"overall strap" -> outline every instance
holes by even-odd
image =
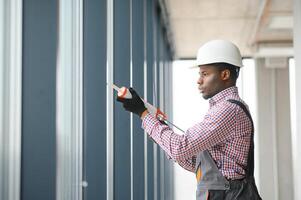
[[[247,166],[246,173],[246,177],[253,177],[254,175],[254,126],[252,118],[249,111],[248,110],[245,105],[241,102],[237,100],[232,99],[228,99],[228,101],[237,105],[243,110],[250,120],[252,124],[251,141],[248,156]]]

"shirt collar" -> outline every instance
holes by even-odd
[[[237,96],[238,92],[238,88],[236,86],[232,86],[232,87],[227,88],[218,93],[212,97],[209,101],[210,106],[212,106],[218,102],[222,100],[231,95],[236,94]]]

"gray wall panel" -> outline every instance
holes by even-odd
[[[84,166],[84,176],[88,183],[88,187],[84,191],[84,199],[90,200],[99,199],[106,199],[106,136],[106,96],[104,95],[106,90],[106,22],[107,18],[106,7],[106,0],[85,0],[84,3]]]
[[[132,51],[133,73],[133,86],[140,96],[143,97],[144,91],[144,11],[144,1],[138,0],[132,0]],[[141,126],[141,120],[136,114],[133,118],[133,200],[139,200],[144,199],[144,132]]]
[[[131,171],[130,167],[131,163],[130,146],[130,116],[129,112],[125,112],[121,104],[115,101],[114,106],[114,199],[118,200],[127,199],[131,199],[131,186],[130,182],[131,178]],[[129,87],[130,85],[130,0],[115,0],[114,3],[114,81],[117,85]]]
[[[21,199],[26,200],[32,200],[36,199],[51,200],[55,199],[55,179],[56,175],[55,170],[56,166],[55,151],[55,134],[55,112],[56,108],[55,104],[56,100],[56,66],[57,32],[57,1],[49,0],[43,0],[39,1],[31,0],[23,0],[23,74],[22,115],[22,172],[21,189]]]

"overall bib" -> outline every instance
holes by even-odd
[[[227,180],[222,174],[219,170],[215,163],[210,154],[207,150],[201,152],[197,155],[196,162],[196,173],[197,183],[196,200],[256,200],[260,200],[261,198],[258,193],[255,183],[254,176],[254,129],[253,122],[249,112],[246,108],[244,104],[236,100],[230,99],[229,102],[234,103],[241,107],[250,119],[252,123],[252,131],[251,142],[249,150],[247,166],[246,170],[246,177],[242,179],[238,180]]]

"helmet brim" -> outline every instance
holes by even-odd
[[[196,60],[192,65],[189,66],[189,69],[193,69],[198,68],[203,65],[207,65],[214,64],[214,63],[203,64],[199,64]],[[237,66],[232,64],[234,66],[239,67],[237,68],[241,68],[245,65],[242,64],[241,66]],[[228,64],[230,64],[229,62]]]

